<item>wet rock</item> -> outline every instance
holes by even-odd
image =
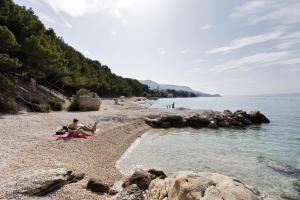
[[[223,113],[224,116],[228,117],[232,117],[235,115],[229,110],[224,110]]]
[[[187,127],[200,128],[204,127],[213,128],[221,127],[228,128],[242,128],[246,126],[250,125],[254,123],[258,124],[271,122],[262,114],[258,111],[253,111],[248,114],[245,111],[239,110],[233,113],[227,109],[222,112],[208,111],[200,111],[199,113],[191,112],[184,113],[180,115],[174,114],[153,115],[145,118],[145,122],[152,127],[158,128],[181,127]]]
[[[298,194],[288,194],[284,193],[280,195],[281,198],[285,200],[299,200],[300,199],[300,195]]]
[[[23,195],[34,196],[43,196],[53,192],[57,190],[63,186],[67,184],[76,182],[84,178],[84,174],[76,174],[71,171],[64,168],[59,168],[55,169],[44,169],[38,170],[28,171],[18,174],[14,180],[8,181],[8,183],[0,188],[2,192],[3,196],[0,196],[0,199],[13,199],[17,196]]]
[[[208,125],[206,126],[209,128],[213,129],[217,129],[218,127],[217,123],[214,121],[210,121]]]
[[[261,156],[258,156],[258,160],[260,163],[264,163],[267,166],[275,171],[276,171],[284,175],[289,176],[296,177],[296,178],[300,177],[300,169],[295,168],[291,166],[275,160]]]
[[[204,172],[200,172],[184,171],[182,172],[177,172],[173,177],[169,177],[165,179],[156,179],[152,181],[149,187],[148,196],[148,200],[188,200],[194,200],[198,199],[209,200],[230,200],[235,199],[246,200],[262,200],[264,199],[257,190],[237,180],[223,175],[212,173]]]
[[[109,191],[110,189],[108,184],[104,183],[100,180],[92,179],[90,179],[87,184],[86,189],[96,193],[109,193]]]
[[[297,180],[293,182],[293,186],[296,191],[300,193],[300,178],[297,179]]]
[[[266,116],[262,114],[258,111],[251,111],[250,113],[249,111],[249,116],[250,120],[254,123],[259,123],[257,124],[264,123],[270,123],[270,121]]]
[[[149,169],[148,172],[154,176],[155,176],[155,178],[165,179],[167,177],[165,173],[161,170],[153,169]]]
[[[162,122],[161,125],[162,128],[167,128],[171,127],[171,123],[169,122]]]
[[[217,123],[219,127],[226,128],[228,128],[232,126],[226,121],[218,121]]]
[[[113,200],[144,200],[145,198],[145,196],[142,190],[135,184],[131,185],[129,185],[129,186],[125,188],[120,192],[116,195],[111,198],[108,199]]]
[[[157,178],[165,178],[166,176],[164,173],[164,172],[158,170],[152,169],[151,169],[147,171],[142,170],[138,171],[136,171],[129,177],[125,180],[122,186],[123,187],[125,188],[129,186],[130,185],[136,184],[142,191],[147,190],[151,181]]]

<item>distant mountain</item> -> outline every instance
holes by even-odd
[[[194,93],[196,96],[203,97],[218,97],[221,95],[217,94],[210,94],[202,92],[201,92],[194,90],[187,86],[181,86],[169,84],[160,84],[154,81],[150,80],[140,80],[141,83],[146,85],[149,86],[150,89],[155,90],[155,89],[160,90],[165,90],[169,89],[171,90],[182,91]]]

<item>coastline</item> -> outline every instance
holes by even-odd
[[[136,140],[139,137],[152,128],[145,122],[144,118],[150,115],[167,114],[171,115],[178,114],[186,115],[195,112],[202,114],[211,114],[212,110],[167,109],[163,108],[149,108],[141,106],[136,100],[140,98],[126,98],[119,102],[123,105],[114,105],[113,100],[103,100],[100,111],[86,112],[68,112],[64,111],[60,112],[42,113],[22,113],[15,115],[6,115],[0,116],[0,136],[1,140],[0,144],[1,156],[0,160],[2,173],[0,175],[0,187],[11,180],[16,179],[17,175],[25,171],[45,169],[65,168],[80,173],[85,173],[85,178],[81,181],[66,185],[57,191],[39,199],[106,199],[106,195],[100,196],[85,189],[87,183],[90,178],[98,179],[112,186],[115,181],[124,180],[124,175],[122,175],[117,166],[117,162],[121,157]],[[52,137],[56,130],[69,123],[74,118],[78,118],[81,123],[87,124],[99,120],[99,130],[92,138],[84,139],[58,140]]]

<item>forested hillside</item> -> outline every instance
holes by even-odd
[[[47,29],[34,13],[32,9],[27,9],[16,4],[11,0],[0,0],[0,91],[12,91],[16,85],[21,84],[25,80],[32,78],[42,83],[45,82],[50,83],[62,89],[66,94],[71,95],[81,88],[85,88],[98,93],[100,96],[109,97],[124,95],[128,96],[133,95],[139,96],[144,92],[149,92],[148,87],[140,83],[136,80],[125,78],[113,74],[109,68],[97,61],[93,60],[87,58],[78,51],[66,43],[63,38],[56,35],[53,29]]]

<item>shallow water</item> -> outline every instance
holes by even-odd
[[[245,182],[255,187],[264,194],[276,199],[281,199],[280,195],[285,194],[295,195],[297,194],[293,187],[292,182],[298,178],[300,174],[300,134],[300,97],[273,97],[262,96],[258,97],[238,97],[204,98],[166,99],[161,99],[155,102],[151,107],[165,107],[174,102],[176,107],[198,108],[205,109],[222,110],[227,109],[234,110],[241,109],[249,111],[252,110],[259,110],[272,120],[270,124],[266,124],[259,126],[252,126],[244,130],[236,129],[232,130],[226,129],[213,130],[207,129],[156,129],[149,131],[133,144],[118,162],[118,166],[124,174],[128,174],[137,168],[156,168],[161,169],[170,174],[176,171],[183,170],[210,171],[236,177]]]

